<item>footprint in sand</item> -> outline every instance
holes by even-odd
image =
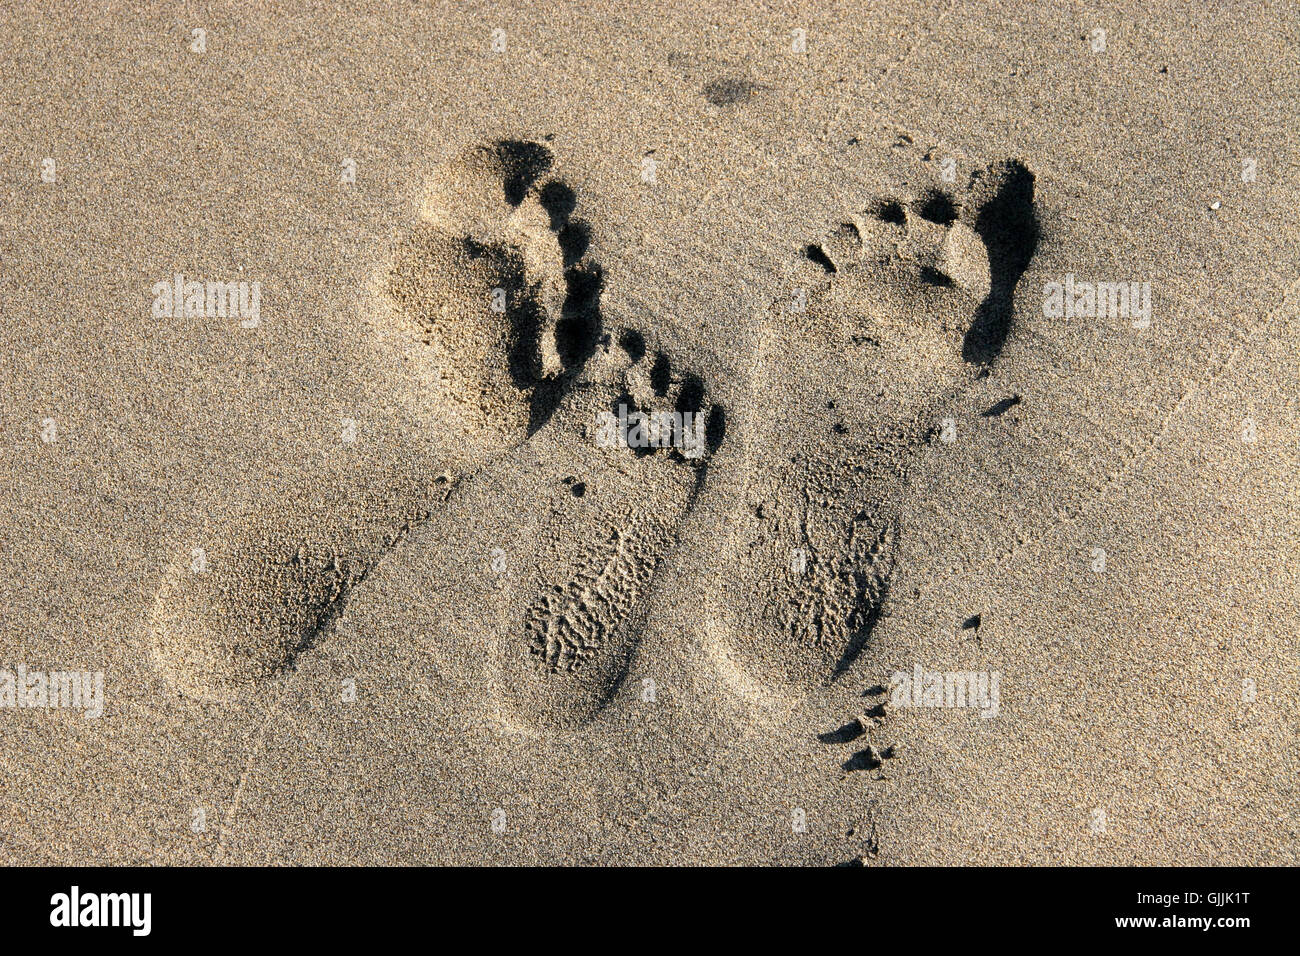
[[[322,475],[306,489],[295,489],[270,505],[257,506],[189,541],[173,543],[168,552],[181,556],[164,569],[148,623],[154,665],[182,693],[201,700],[231,701],[252,693],[285,674],[329,631],[349,596],[379,559],[415,526],[428,519],[447,494],[450,483],[446,476],[414,476],[404,483],[396,474],[376,476]]]
[[[166,571],[156,600],[152,630],[155,661],[179,690],[203,699],[236,700],[285,673],[330,630],[357,587],[400,545],[386,565],[412,564],[412,555],[473,563],[466,571],[446,566],[412,586],[445,592],[447,641],[432,652],[450,657],[478,654],[475,675],[498,683],[502,705],[533,726],[569,726],[595,715],[617,690],[634,652],[654,575],[695,497],[709,457],[726,429],[699,376],[681,372],[637,330],[604,330],[599,310],[602,271],[587,257],[588,227],[574,216],[576,194],[549,174],[552,153],[538,142],[501,142],[472,149],[436,176],[417,226],[399,247],[383,286],[396,320],[421,330],[430,350],[424,365],[472,451],[462,480],[390,482],[399,493],[354,493],[353,520],[340,520],[336,502],[284,502],[244,516],[209,547],[204,574],[194,574],[188,555]],[[520,487],[536,489],[529,516],[514,513]],[[489,572],[478,556],[499,552],[504,573]]]
[[[1008,160],[978,172],[960,196],[935,190],[919,197],[884,200],[846,219],[829,237],[807,246],[796,274],[792,299],[772,307],[757,361],[744,449],[746,479],[728,550],[713,590],[713,618],[724,623],[716,650],[760,686],[785,688],[796,694],[832,679],[849,667],[864,645],[885,603],[900,536],[899,516],[910,456],[931,437],[936,413],[997,356],[1009,328],[1012,293],[1037,244],[1032,174],[1020,163]]]
[[[575,195],[557,180],[538,185],[552,161],[548,149],[533,142],[501,142],[472,148],[443,168],[430,187],[418,222],[381,279],[391,318],[420,331],[427,347],[419,365],[438,381],[439,423],[463,433],[458,471],[470,471],[524,441],[548,416],[568,380],[568,371],[593,348],[600,269],[584,259],[587,227],[571,217]],[[417,448],[409,461],[364,463],[349,471],[322,475],[308,486],[243,513],[192,542],[177,542],[170,550],[180,557],[165,570],[154,604],[150,629],[154,662],[179,690],[202,699],[231,700],[255,691],[285,672],[329,630],[352,591],[392,547],[441,508],[454,482],[443,466],[420,459]]]
[[[724,417],[696,376],[679,372],[667,357],[648,348],[641,334],[626,330],[601,334],[596,347],[543,428],[506,460],[462,482],[437,521],[419,530],[385,563],[376,585],[387,597],[361,611],[383,622],[393,600],[418,588],[421,603],[408,625],[422,632],[441,673],[456,673],[460,681],[492,688],[485,696],[505,724],[529,729],[574,727],[596,716],[619,690],[633,661],[664,558],[677,547],[680,523],[696,501],[711,457],[725,436]],[[663,422],[659,434],[637,435],[641,422]]]
[[[459,414],[467,441],[475,447],[479,459],[516,446],[544,424],[569,383],[570,373],[590,355],[596,343],[602,270],[586,256],[590,227],[573,216],[577,195],[560,180],[548,177],[553,155],[545,146],[533,142],[505,141],[469,149],[460,159],[445,166],[435,178],[421,210],[421,222],[398,251],[386,278],[386,291],[401,318],[423,330],[430,350],[421,365],[435,377],[441,399]]]

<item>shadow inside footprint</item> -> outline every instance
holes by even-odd
[[[575,216],[578,195],[566,183],[550,175],[554,157],[549,148],[537,142],[506,140],[472,147],[433,177],[420,221],[397,251],[387,277],[387,292],[402,314],[425,333],[425,344],[432,347],[426,361],[442,400],[459,410],[476,443],[500,451],[523,443],[549,420],[577,370],[594,350],[602,325],[600,303],[604,271],[588,254],[591,241],[590,226]]]
[[[1016,160],[1005,160],[984,171],[973,192],[984,197],[972,227],[983,240],[988,252],[990,273],[990,293],[978,310],[963,343],[963,358],[970,363],[987,363],[998,356],[1010,330],[1015,288],[1033,256],[1037,246],[1039,229],[1034,207],[1034,176],[1024,164]]]
[[[566,292],[560,317],[554,327],[554,348],[565,373],[557,377],[539,381],[531,398],[528,435],[536,433],[553,415],[571,382],[574,371],[580,368],[595,351],[601,335],[602,323],[600,305],[603,277],[600,267],[593,262],[582,266],[576,265],[565,271]]]
[[[876,590],[869,601],[860,601],[860,606],[865,608],[860,624],[850,636],[843,653],[835,665],[831,679],[837,678],[849,669],[861,653],[880,619],[889,593],[889,580],[887,576],[878,582]]]
[[[528,141],[504,140],[496,143],[495,148],[501,160],[505,199],[511,206],[518,206],[538,179],[548,171],[552,163],[551,151],[540,144]]]

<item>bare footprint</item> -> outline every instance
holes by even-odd
[[[750,405],[757,412],[746,433],[747,483],[715,594],[716,615],[726,623],[723,652],[749,671],[750,679],[800,692],[832,679],[849,667],[863,647],[884,606],[900,540],[899,508],[911,455],[933,435],[936,408],[949,401],[997,355],[1008,331],[1013,290],[1036,245],[1032,174],[1017,162],[1003,162],[977,173],[961,196],[934,190],[922,196],[881,201],[849,217],[826,239],[806,247],[791,300],[771,308]]]
[[[586,359],[594,342],[602,270],[587,258],[588,226],[572,216],[577,196],[562,180],[548,177],[553,155],[542,143],[503,141],[471,148],[441,171],[427,191],[420,222],[400,249],[387,278],[387,290],[402,320],[423,328],[430,351],[421,364],[437,377],[440,399],[457,410],[481,456],[514,447],[544,423],[564,390],[567,373]]]
[[[483,659],[504,719],[533,730],[573,727],[596,717],[618,691],[631,665],[656,588],[661,562],[677,545],[682,520],[693,505],[710,458],[724,437],[723,417],[696,376],[678,373],[666,356],[645,352],[639,335],[606,335],[544,430],[490,474],[471,481],[453,498],[446,522],[474,526],[474,540],[455,549],[479,558],[466,569],[430,571],[454,588],[440,603],[448,610],[433,643],[436,657],[467,645]],[[637,434],[639,416],[670,422],[659,435]],[[402,550],[421,548],[419,537]]]
[[[445,474],[402,479],[394,472],[380,476],[320,475],[309,488],[261,502],[190,541],[176,542],[169,548],[177,557],[165,568],[153,605],[149,627],[153,663],[177,690],[195,699],[226,702],[251,694],[290,671],[326,635],[353,590],[382,556],[440,506],[452,483]],[[338,490],[343,481],[351,494]]]
[[[438,380],[437,399],[456,411],[465,429],[460,469],[469,472],[520,443],[548,419],[576,370],[595,347],[601,270],[586,258],[587,226],[570,217],[577,198],[563,182],[545,176],[551,165],[550,150],[538,143],[505,141],[471,148],[433,177],[418,224],[398,250],[382,281],[394,318],[422,331],[428,348],[417,363]],[[224,521],[199,540],[177,543],[157,593],[150,623],[152,655],[161,672],[181,691],[196,698],[227,701],[255,692],[286,672],[329,631],[353,590],[393,546],[438,509],[456,479],[429,465],[430,474],[403,474],[421,463],[421,449],[399,463],[366,463],[366,474],[321,474],[303,494],[286,494]]]

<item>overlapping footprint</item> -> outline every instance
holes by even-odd
[[[153,651],[159,667],[183,693],[229,701],[260,690],[293,669],[300,655],[326,636],[363,580],[391,621],[416,629],[442,667],[469,682],[490,681],[503,717],[530,728],[575,727],[607,706],[629,671],[661,567],[728,427],[705,382],[656,349],[651,329],[607,328],[599,306],[603,273],[588,255],[589,227],[576,217],[577,193],[551,173],[552,152],[540,142],[504,141],[473,148],[437,176],[419,222],[385,271],[384,290],[394,320],[422,330],[429,352],[423,365],[471,448],[461,480],[431,479],[396,502],[363,492],[353,512],[370,517],[338,526],[337,514],[276,503],[236,521],[207,552],[208,573],[193,574],[187,547],[165,575],[152,614]],[[738,502],[707,603],[720,651],[764,685],[802,692],[845,671],[865,643],[888,592],[909,458],[930,432],[936,403],[948,400],[996,356],[1007,333],[1012,294],[1036,244],[1032,175],[1019,163],[1005,161],[980,172],[960,198],[937,192],[903,201],[887,200],[848,218],[827,240],[807,246],[796,299],[772,307],[750,405],[765,412],[745,421],[744,488],[722,489]],[[661,422],[648,444],[626,440],[630,411]],[[403,621],[403,603],[420,606],[422,616]],[[619,440],[601,440],[600,430],[612,420]],[[530,506],[519,514],[519,490],[527,489]]]
[[[362,511],[381,515],[361,535],[332,533],[328,518],[298,513],[287,501],[240,518],[209,550],[207,573],[193,574],[184,547],[158,590],[152,625],[154,658],[178,688],[196,697],[226,701],[257,692],[283,675],[335,624],[350,596],[387,555],[394,576],[425,559],[447,562],[414,585],[445,597],[429,650],[449,662],[459,659],[467,679],[494,679],[504,707],[532,726],[572,726],[595,715],[617,690],[635,650],[653,578],[696,494],[709,459],[725,436],[724,413],[711,403],[703,379],[677,369],[642,330],[605,330],[600,311],[601,270],[587,255],[588,226],[574,217],[576,194],[550,172],[552,153],[540,143],[508,141],[473,148],[437,176],[419,224],[395,256],[384,282],[393,317],[423,330],[430,352],[425,365],[472,448],[470,472],[441,498],[434,487],[413,514],[396,514],[381,504]],[[644,444],[627,438],[641,417],[663,427]],[[535,489],[531,512],[521,517],[512,503],[523,486]],[[483,656],[484,644],[466,635],[486,635],[492,651]],[[611,421],[618,440],[599,440]]]

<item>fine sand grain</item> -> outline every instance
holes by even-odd
[[[0,42],[0,333],[3,337],[0,479],[0,863],[1296,864],[1298,853],[1299,403],[1300,26],[1292,6],[1120,2],[1097,12],[1069,3],[551,4],[408,3],[379,10],[233,2],[182,15],[166,4],[18,5]],[[98,705],[59,683],[63,673],[104,677]]]

